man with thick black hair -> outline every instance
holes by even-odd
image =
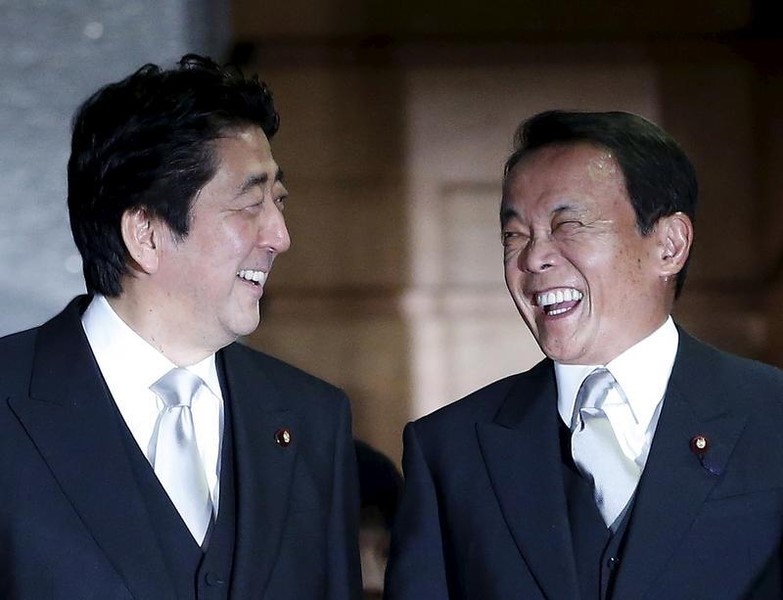
[[[407,484],[393,534],[386,589],[389,600],[493,599],[780,598],[783,593],[781,542],[783,538],[783,445],[783,372],[772,367],[727,354],[701,343],[674,324],[669,313],[683,285],[693,237],[697,189],[693,166],[675,141],[657,126],[633,114],[549,111],[532,117],[518,128],[515,150],[506,163],[500,214],[506,284],[519,312],[547,358],[527,372],[500,380],[406,427],[403,465]]]
[[[348,400],[340,390],[277,360],[234,342],[259,325],[259,302],[275,259],[291,245],[283,214],[287,192],[269,143],[279,124],[269,89],[260,81],[196,55],[187,55],[170,71],[148,64],[127,78],[102,88],[84,103],[75,116],[68,174],[68,207],[74,239],[81,254],[88,294],[74,299],[62,313],[40,327],[0,339],[0,597],[23,599],[302,598],[359,599],[361,591],[357,541],[358,495]]]

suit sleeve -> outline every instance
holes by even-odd
[[[328,600],[361,599],[361,571],[358,546],[359,500],[356,458],[351,431],[351,417],[348,399],[343,396],[336,434],[331,511],[329,516],[328,549]]]
[[[385,600],[448,600],[449,594],[446,573],[437,494],[432,476],[417,438],[415,423],[409,423],[404,430],[403,468],[405,479],[405,487],[400,507],[396,515],[392,538],[390,558],[386,575]]]

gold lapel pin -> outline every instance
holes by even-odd
[[[709,444],[708,439],[703,435],[699,434],[692,437],[690,441],[690,450],[700,458],[702,458],[706,454],[709,448]]]
[[[280,446],[284,448],[288,447],[292,441],[292,434],[288,428],[281,428],[276,431],[275,436],[275,442]]]

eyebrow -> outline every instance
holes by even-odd
[[[577,216],[585,214],[585,208],[580,206],[576,206],[572,204],[562,204],[554,209],[551,213],[552,217],[564,213],[568,214],[569,213],[573,214]]]
[[[500,215],[500,220],[501,226],[505,225],[510,220],[516,218],[520,218],[519,212],[515,208],[508,206],[501,206]],[[580,212],[578,208],[570,204],[561,204],[552,209],[550,212],[551,217],[562,213],[573,212],[579,213]]]
[[[565,212],[574,211],[576,210],[574,206],[567,204],[562,204],[557,206],[552,210],[550,214],[554,216],[555,215]]]
[[[500,216],[500,220],[501,226],[505,225],[507,222],[513,218],[518,218],[519,214],[515,209],[510,207],[501,205]]]
[[[252,188],[257,186],[262,187],[270,180],[268,174],[264,173],[262,174],[252,175],[245,180],[239,189],[238,195],[241,195],[247,192]],[[275,173],[274,181],[282,183],[284,180],[284,174],[282,169],[278,168]]]

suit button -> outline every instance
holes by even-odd
[[[225,583],[224,579],[218,574],[213,572],[208,572],[205,577],[205,580],[208,586],[219,586]]]
[[[607,559],[607,563],[606,564],[608,569],[611,571],[615,569],[619,566],[620,562],[621,561],[617,558],[615,557],[611,557]]]

